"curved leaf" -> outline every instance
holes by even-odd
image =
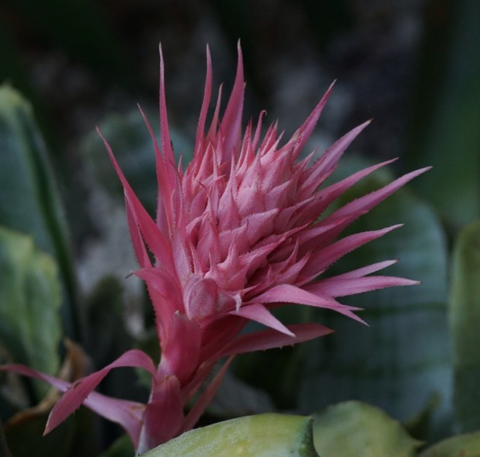
[[[47,373],[54,374],[59,368],[58,348],[61,336],[61,326],[58,312],[60,305],[60,285],[58,279],[57,267],[53,259],[36,248],[31,237],[0,227],[0,338],[3,346],[16,362],[25,364]],[[46,388],[41,382],[36,385],[37,401],[46,392]]]
[[[315,418],[314,427],[314,434],[315,446],[319,454],[323,457],[412,457],[416,456],[415,447],[419,444],[408,435],[398,422],[389,417],[379,409],[364,403],[351,401],[329,407]]]
[[[30,104],[21,97],[19,93],[6,85],[0,87],[0,224],[32,235],[37,246],[48,253],[54,255],[57,260],[66,298],[66,305],[61,308],[65,333],[73,339],[78,339],[80,331],[80,318],[77,314],[75,280],[66,225],[58,191],[43,142],[33,117]]]
[[[476,432],[476,433],[461,435],[444,440],[430,447],[419,455],[421,457],[480,457],[480,432]]]
[[[145,457],[202,457],[206,456],[227,457],[239,455],[246,457],[316,457],[312,437],[312,419],[307,417],[272,414],[263,414],[230,420],[188,432],[144,454]]]
[[[480,429],[480,356],[479,352],[480,344],[480,334],[478,325],[480,321],[480,222],[475,222],[466,227],[461,233],[455,247],[453,262],[453,278],[449,314],[453,345],[454,387],[454,406],[456,418],[461,431],[470,432]]]

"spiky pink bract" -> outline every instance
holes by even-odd
[[[207,78],[196,138],[193,159],[184,172],[176,163],[170,139],[165,98],[163,59],[161,55],[160,80],[160,105],[161,145],[152,136],[158,179],[158,203],[156,220],[152,219],[137,198],[118,165],[107,142],[107,150],[125,191],[127,218],[133,244],[140,267],[136,274],[145,281],[155,310],[156,324],[162,355],[157,369],[143,352],[130,351],[108,366],[77,382],[69,389],[52,410],[47,429],[53,428],[85,401],[91,404],[94,397],[86,398],[111,368],[128,365],[142,367],[152,373],[152,388],[148,403],[141,412],[135,405],[135,416],[127,414],[124,406],[117,419],[128,432],[139,452],[143,452],[191,428],[215,394],[228,364],[223,367],[186,416],[183,407],[202,386],[218,359],[248,352],[290,345],[329,334],[331,330],[313,323],[286,326],[271,313],[271,308],[293,303],[329,309],[361,321],[355,313],[358,309],[341,304],[335,298],[387,287],[416,284],[412,280],[383,276],[366,276],[390,265],[393,261],[382,262],[324,280],[321,275],[337,260],[349,252],[396,229],[398,225],[375,231],[360,233],[337,239],[344,229],[425,169],[410,173],[382,188],[350,203],[322,218],[324,211],[351,186],[390,161],[360,171],[338,183],[321,187],[334,170],[343,152],[368,123],[360,125],[338,140],[318,158],[314,152],[302,160],[297,160],[312,132],[331,92],[331,87],[304,123],[287,143],[281,146],[276,124],[271,126],[262,139],[262,113],[255,128],[249,123],[241,136],[244,87],[242,60],[240,49],[235,83],[223,117],[219,115],[221,101],[219,96],[210,127],[206,131],[206,120],[212,92],[211,59],[207,48]],[[238,335],[250,319],[271,328],[265,331]],[[97,406],[96,411],[111,419],[111,404],[103,411]],[[132,417],[142,417],[133,426]],[[150,259],[148,251],[154,255],[154,263]]]

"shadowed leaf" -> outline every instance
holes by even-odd
[[[462,432],[471,432],[480,429],[480,356],[479,352],[480,342],[480,334],[478,324],[480,320],[480,222],[475,222],[466,227],[461,233],[456,244],[453,261],[453,279],[450,304],[450,323],[453,342],[454,390],[454,406],[456,419]]]
[[[435,425],[442,423],[449,413],[449,400],[451,393],[451,374],[446,309],[446,281],[447,271],[445,238],[439,222],[430,208],[410,194],[407,189],[399,191],[386,202],[362,217],[351,227],[354,232],[376,229],[386,224],[405,223],[402,228],[347,255],[333,266],[333,273],[343,273],[381,261],[399,259],[396,263],[381,273],[422,281],[418,286],[387,289],[339,299],[341,303],[365,309],[357,314],[368,323],[369,327],[341,319],[332,313],[314,311],[315,320],[337,330],[332,336],[307,344],[299,398],[301,411],[307,413],[335,402],[356,399],[368,402],[380,407],[401,420],[406,420],[423,408],[435,392],[441,397],[441,407],[432,415]],[[383,170],[363,180],[342,198],[343,204],[380,187],[391,179]],[[366,164],[359,161],[347,160],[339,167],[346,176],[355,168],[363,168]]]
[[[67,336],[78,340],[80,331],[80,318],[77,314],[78,310],[75,306],[76,300],[76,288],[67,230],[60,198],[44,145],[32,114],[31,106],[14,90],[7,86],[1,86],[0,94],[0,223],[13,229],[32,235],[36,246],[48,253],[54,255],[58,263],[65,298],[62,314],[64,329]]]

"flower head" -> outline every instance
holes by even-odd
[[[52,429],[84,401],[92,405],[97,400],[96,411],[121,423],[142,452],[191,428],[212,398],[228,365],[223,367],[186,416],[183,408],[204,382],[219,359],[241,353],[293,344],[328,334],[331,330],[313,323],[286,326],[271,313],[272,309],[284,304],[297,304],[329,309],[361,321],[355,313],[358,309],[341,304],[336,298],[386,287],[416,284],[411,280],[385,276],[367,276],[395,262],[385,261],[336,276],[323,278],[325,271],[343,255],[395,229],[399,225],[338,238],[344,229],[425,169],[413,172],[324,216],[325,210],[356,182],[391,161],[362,170],[335,184],[322,186],[334,170],[343,152],[368,123],[363,124],[349,132],[318,157],[315,151],[300,161],[299,156],[311,134],[330,94],[331,87],[305,122],[283,146],[275,124],[262,136],[263,112],[255,126],[250,122],[242,136],[242,113],[245,87],[240,49],[235,83],[224,114],[220,116],[221,90],[209,129],[206,122],[212,91],[212,74],[210,56],[207,49],[207,78],[192,160],[184,171],[176,162],[170,139],[165,97],[163,62],[161,58],[160,94],[161,145],[152,136],[158,179],[158,204],[156,221],[150,217],[132,190],[107,143],[108,153],[124,187],[128,222],[139,266],[135,274],[145,281],[154,309],[162,356],[158,368],[141,351],[129,351],[110,365],[75,383],[53,409],[47,429]],[[99,401],[88,395],[112,368],[128,365],[142,367],[152,373],[152,388],[148,405],[136,405],[112,399]],[[260,323],[269,328],[261,332],[239,334],[249,320]]]

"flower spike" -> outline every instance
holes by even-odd
[[[415,285],[416,281],[388,276],[371,275],[397,261],[388,260],[330,277],[326,274],[331,265],[346,254],[389,233],[401,225],[340,237],[345,228],[428,168],[414,171],[375,191],[326,214],[326,210],[355,183],[393,161],[387,161],[357,172],[337,183],[324,186],[346,149],[369,123],[365,123],[348,132],[317,158],[316,150],[302,160],[297,160],[308,141],[333,89],[332,84],[305,122],[284,145],[275,122],[261,137],[265,111],[260,113],[257,123],[250,122],[242,136],[242,116],[245,87],[240,43],[235,81],[223,117],[221,113],[221,86],[210,126],[206,125],[212,93],[212,64],[208,46],[205,89],[196,134],[193,158],[184,171],[176,161],[171,142],[167,112],[163,53],[160,46],[160,70],[159,99],[161,142],[157,143],[153,130],[141,110],[151,137],[156,160],[158,187],[157,217],[154,221],[142,205],[122,172],[108,143],[101,135],[113,166],[124,188],[128,225],[139,268],[135,274],[145,282],[155,311],[156,327],[162,356],[158,367],[141,351],[129,351],[109,365],[71,384],[18,365],[5,366],[0,368],[45,380],[65,392],[50,414],[47,431],[57,426],[82,403],[107,418],[121,424],[130,436],[138,452],[142,453],[192,428],[215,394],[233,357],[248,352],[284,347],[328,335],[333,331],[317,323],[285,325],[274,314],[276,307],[293,304],[324,308],[364,323],[355,313],[360,309],[340,303],[338,298],[388,287]],[[136,366],[147,370],[152,376],[150,397],[145,405],[105,397],[92,391],[110,370],[125,366]],[[230,357],[200,396],[195,395],[208,378],[216,363],[224,357]],[[265,325],[266,330],[250,333],[241,332],[250,320]],[[192,407],[187,415],[184,410],[187,403]]]

